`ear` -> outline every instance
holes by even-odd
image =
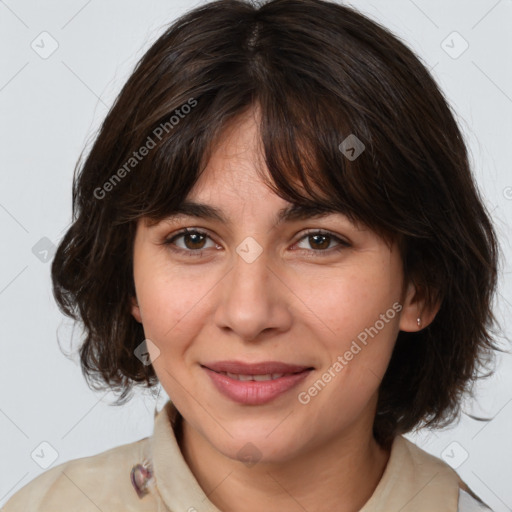
[[[142,323],[142,320],[140,308],[137,301],[136,297],[132,297],[131,300],[131,312],[132,316],[136,319],[137,322]]]
[[[437,300],[431,307],[427,307],[425,299],[424,291],[420,288],[412,281],[409,281],[402,303],[403,307],[401,312],[399,329],[403,331],[410,332],[417,332],[431,324],[440,308],[441,300]]]

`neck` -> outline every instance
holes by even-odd
[[[365,437],[357,431],[348,435],[340,436],[282,463],[259,462],[249,467],[220,453],[184,419],[178,429],[178,442],[186,462],[210,501],[222,512],[249,512],[305,511],[325,512],[335,510],[339,512],[358,512],[372,495],[381,478],[389,458],[389,451],[380,447],[371,434],[371,428]]]

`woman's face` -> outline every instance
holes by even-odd
[[[233,459],[242,457],[247,445],[267,461],[284,461],[339,436],[371,435],[378,387],[384,374],[399,330],[416,330],[417,307],[412,286],[403,287],[402,263],[397,246],[388,247],[374,232],[355,225],[338,212],[315,218],[275,220],[281,209],[291,205],[270,191],[257,177],[257,132],[254,117],[244,116],[234,130],[225,133],[197,185],[187,199],[216,209],[225,220],[185,215],[176,216],[151,227],[139,222],[134,245],[134,276],[138,306],[134,301],[132,313],[143,326],[156,373],[163,387],[190,426],[200,433],[216,450]],[[236,368],[216,365],[227,361],[238,363],[275,362],[295,367]],[[237,374],[275,374],[256,378],[273,380],[240,381],[238,376],[216,373],[213,368]],[[187,227],[189,235],[177,234]]]

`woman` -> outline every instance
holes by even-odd
[[[490,362],[495,345],[490,330],[494,321],[490,306],[496,283],[497,246],[492,224],[475,188],[462,135],[442,93],[417,57],[387,30],[348,7],[320,0],[274,0],[258,6],[239,0],[219,0],[194,9],[175,22],[146,53],[118,97],[74,182],[73,222],[57,251],[52,268],[55,298],[64,312],[84,324],[86,335],[79,355],[90,385],[103,385],[120,392],[119,404],[128,397],[134,385],[162,385],[171,399],[157,415],[153,437],[57,466],[32,481],[8,502],[5,511],[103,510],[274,511],[463,511],[487,509],[451,468],[402,437],[419,426],[439,427],[452,421],[479,368]]]

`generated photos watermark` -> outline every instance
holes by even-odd
[[[399,302],[395,302],[385,313],[380,315],[378,320],[371,326],[366,328],[357,335],[357,341],[353,339],[349,349],[345,351],[343,355],[339,355],[334,363],[305,391],[301,391],[297,397],[299,402],[304,405],[308,404],[312,398],[318,395],[332,379],[336,377],[363,348],[368,345],[369,337],[373,339],[385,326],[391,320],[404,308]]]
[[[169,120],[158,125],[147,138],[144,144],[139,147],[137,151],[133,151],[132,155],[101,187],[97,187],[93,193],[94,197],[99,200],[103,199],[137,166],[162,139],[164,135],[170,133],[180,122],[180,120],[185,118],[198,103],[194,98],[190,98],[187,102],[173,112],[177,115],[172,115]]]

